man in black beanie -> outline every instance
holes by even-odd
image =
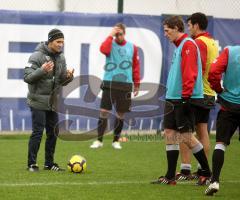
[[[30,108],[32,116],[32,133],[29,140],[28,149],[28,158],[27,169],[31,172],[35,172],[39,170],[37,163],[37,155],[40,145],[42,136],[44,129],[46,130],[45,155],[45,159],[44,170],[62,171],[58,164],[54,163],[54,155],[58,131],[58,115],[56,112],[56,107],[58,88],[66,85],[73,80],[74,69],[67,69],[64,55],[62,51],[64,44],[64,35],[59,29],[52,29],[48,34],[48,41],[40,43],[36,48],[34,53],[30,57],[28,61],[28,66],[25,67],[24,74],[24,80],[28,85],[29,93],[28,91],[27,102]]]

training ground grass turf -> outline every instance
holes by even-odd
[[[95,200],[102,199],[106,200],[111,199],[145,199],[211,199],[239,199],[240,193],[240,151],[238,137],[234,137],[231,144],[227,149],[225,156],[225,161],[221,176],[220,191],[213,197],[208,197],[204,196],[205,186],[196,186],[194,182],[185,182],[179,183],[175,186],[157,185],[151,185],[150,181],[165,173],[166,167],[166,162],[164,141],[160,139],[148,142],[144,141],[130,141],[126,143],[122,143],[123,150],[114,150],[111,145],[111,137],[105,138],[103,148],[95,150],[88,148],[92,141],[82,142],[73,142],[58,140],[55,157],[55,161],[62,167],[67,168],[67,162],[72,155],[77,154],[84,156],[87,160],[87,172],[83,174],[74,174],[67,171],[61,172],[43,171],[44,155],[44,144],[45,138],[43,138],[38,157],[38,163],[41,170],[37,173],[31,173],[26,170],[27,148],[29,135],[0,135],[0,200],[12,199],[16,200],[21,199],[48,199],[52,200],[65,199]],[[194,158],[193,169],[196,170],[196,163]],[[214,144],[214,135],[211,139],[212,144]]]

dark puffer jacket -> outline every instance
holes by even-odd
[[[28,66],[25,67],[24,74],[24,82],[28,83],[28,87],[29,91],[27,97],[27,102],[30,107],[41,110],[55,110],[57,101],[58,93],[60,87],[66,85],[72,81],[73,77],[67,79],[67,74],[65,57],[64,57],[63,53],[53,54],[49,49],[46,42],[41,42],[36,48],[34,53],[30,57],[28,61]],[[45,72],[41,67],[44,63],[50,60],[54,61],[54,67],[53,71],[49,72]]]

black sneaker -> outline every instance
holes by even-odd
[[[60,168],[58,164],[56,163],[51,164],[53,165],[46,166],[45,164],[44,169],[45,170],[58,171],[65,171],[65,169]]]
[[[213,194],[219,191],[219,183],[217,182],[213,182],[215,183],[211,183],[205,191],[205,195],[211,196],[215,195]]]
[[[39,170],[39,168],[37,164],[32,164],[28,166],[27,170],[30,172],[38,172]]]
[[[177,173],[175,177],[175,180],[178,181],[186,181],[191,180],[191,174],[187,175],[182,173]]]
[[[170,180],[163,176],[160,177],[156,180],[152,181],[151,184],[157,184],[172,185],[176,185],[176,181],[174,180]]]
[[[200,186],[205,185],[209,185],[210,181],[211,181],[211,177],[205,176],[200,176],[197,183],[196,184]]]
[[[200,175],[200,170],[197,171],[192,173],[191,175],[191,179],[194,180],[198,180],[201,174]]]

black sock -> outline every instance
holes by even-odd
[[[103,137],[105,130],[107,126],[107,118],[102,118],[100,117],[98,121],[98,139],[101,143],[103,141]]]
[[[190,175],[191,174],[191,170],[185,169],[181,169],[180,173],[181,171],[181,174],[187,175]]]
[[[212,160],[212,179],[211,181],[212,183],[216,181],[219,182],[219,178],[221,171],[224,161],[224,154],[225,152],[223,150],[219,149],[215,149],[213,153]]]
[[[197,172],[198,177],[199,176],[203,176],[204,171],[202,174],[202,169],[198,169]]]
[[[114,130],[114,135],[113,142],[115,142],[119,140],[122,129],[123,128],[124,120],[119,118],[117,118],[115,119]]]
[[[181,169],[180,173],[186,175],[190,175],[191,173],[191,164],[181,163]]]
[[[165,177],[170,180],[173,179],[175,179],[176,170],[178,157],[179,153],[179,145],[166,145],[166,149],[168,165],[168,169],[166,174]]]
[[[199,148],[201,150],[199,150],[195,152],[194,151],[194,150],[193,151],[193,153],[195,157],[201,166],[202,168],[201,175],[210,177],[211,175],[211,174],[207,158],[203,149],[204,148],[201,148],[200,147],[200,146],[198,147],[194,147],[193,149],[194,149]],[[199,145],[203,146],[200,143],[197,145]]]

